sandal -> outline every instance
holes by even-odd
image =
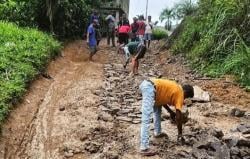
[[[157,153],[157,151],[153,149],[151,149],[149,148],[145,150],[141,150],[140,153],[141,155],[146,156],[155,156]]]

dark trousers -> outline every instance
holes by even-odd
[[[110,45],[110,39],[112,42],[112,46],[115,47],[115,32],[113,31],[114,32],[109,32],[108,30],[107,37],[108,35],[107,40],[107,44]]]
[[[95,28],[96,34],[97,45],[98,47],[101,40],[102,36],[99,28],[97,28],[96,30]]]
[[[118,37],[119,39],[118,40],[120,44],[126,44],[124,45],[128,44],[128,40],[129,36],[128,33],[119,33]]]

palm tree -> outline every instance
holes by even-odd
[[[173,10],[168,8],[165,8],[161,13],[159,18],[161,21],[162,22],[165,20],[167,20],[165,24],[166,29],[169,30],[171,29],[172,23],[171,21],[173,18],[174,17]]]
[[[173,8],[174,15],[175,19],[178,19],[179,20],[185,17],[186,16],[191,15],[194,11],[195,13],[195,11],[197,7],[191,0],[185,0],[181,2],[176,4],[175,5]]]

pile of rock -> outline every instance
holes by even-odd
[[[250,119],[250,112],[245,111],[238,108],[233,108],[230,113],[232,115],[230,116],[240,117],[244,117],[248,119]]]
[[[231,159],[229,158],[236,159],[249,159],[250,157],[250,138],[245,137],[240,134],[236,135],[230,134],[230,136],[224,136],[223,132],[221,130],[217,129],[209,128],[211,129],[197,130],[191,132],[185,136],[185,145],[190,146],[192,150],[189,152],[182,153],[184,152],[182,151],[177,154],[180,158],[201,159],[201,158],[212,159],[216,158],[221,159]],[[243,129],[246,133],[250,126],[249,124],[241,124],[236,128]]]

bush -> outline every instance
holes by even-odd
[[[0,123],[4,120],[10,109],[12,104],[15,104],[20,98],[24,94],[27,84],[31,81],[40,73],[45,69],[46,65],[50,60],[50,59],[58,54],[60,49],[60,44],[56,41],[50,36],[34,29],[24,28],[26,29],[18,28],[16,25],[0,21],[0,62],[1,60],[0,67]]]
[[[175,40],[171,48],[174,53],[184,53],[192,62],[194,68],[209,76],[219,76],[225,74],[234,74],[243,85],[250,86],[250,67],[249,69],[250,61],[250,30],[249,32],[250,24],[250,18],[249,14],[250,6],[249,1],[245,0],[230,0],[226,3],[222,0],[200,0],[198,10],[192,15],[184,17],[184,26],[181,32]]]
[[[165,29],[161,28],[154,28],[153,33],[153,39],[155,40],[159,40],[164,39],[168,37],[168,33]]]

